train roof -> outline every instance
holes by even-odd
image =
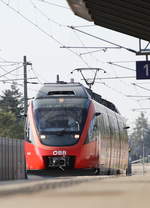
[[[106,100],[101,97],[101,95],[99,95],[91,90],[85,87],[80,83],[72,83],[61,82],[57,83],[48,83],[44,84],[44,85],[38,92],[35,98],[36,99],[52,97],[61,96],[79,97],[83,98],[87,98],[92,99],[101,104],[112,110],[117,113],[119,113],[117,109],[114,104],[109,101]]]
[[[63,83],[52,83],[44,84],[44,85],[39,91],[36,96],[36,98],[46,98],[52,96],[73,96],[86,98],[90,98],[90,97],[89,93],[88,93],[83,85],[79,83],[67,83],[61,82]]]

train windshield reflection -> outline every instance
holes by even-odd
[[[54,132],[58,133],[74,132],[79,132],[81,131],[82,121],[82,109],[73,107],[74,108],[44,108],[46,109],[42,108],[37,109],[35,113],[36,117],[37,125],[39,131],[42,132]]]
[[[44,144],[50,146],[64,146],[73,145],[77,143],[78,142],[85,123],[87,111],[89,104],[88,100],[86,99],[73,99],[67,98],[59,100],[59,99],[54,98],[52,99],[39,99],[34,101],[33,106],[36,126],[40,135],[40,139],[43,145]]]

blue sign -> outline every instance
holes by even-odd
[[[136,79],[150,79],[150,61],[137,61],[136,64]]]

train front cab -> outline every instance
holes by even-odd
[[[43,100],[41,101],[38,100],[39,103],[31,103],[28,110],[28,116],[26,124],[27,139],[25,143],[26,161],[28,170],[38,170],[51,168],[55,167],[66,168],[72,168],[79,169],[90,168],[95,167],[97,163],[96,147],[96,142],[93,140],[87,143],[89,137],[88,132],[93,116],[95,113],[94,105],[92,104],[91,100],[87,99],[82,99],[80,98],[76,100],[64,99],[54,99],[58,101],[57,106],[61,105],[57,114],[56,110],[56,103],[53,109],[53,114],[50,109],[46,110],[41,110],[41,107],[35,107],[42,105],[40,106],[46,105],[39,102],[44,102]],[[36,115],[36,110],[44,115],[41,116],[50,119],[50,127],[52,124],[54,129],[55,122],[60,125],[65,124],[68,119],[68,114],[77,121],[80,127],[80,131],[69,132],[68,127],[64,126],[58,126],[62,128],[57,130],[57,132],[46,132],[46,130],[38,130],[43,127],[39,127],[40,123],[41,114],[37,119]],[[65,106],[70,104],[66,104],[71,102],[71,104],[75,106],[71,107],[71,111],[69,108],[62,112],[63,107],[62,102],[64,103],[66,102]],[[51,116],[50,113],[48,118],[48,111],[51,111]],[[71,113],[74,109],[76,113]],[[84,107],[80,107],[81,109],[78,108],[78,105]],[[48,120],[45,122],[48,123]],[[65,160],[65,163],[62,162]]]

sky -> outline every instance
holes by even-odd
[[[34,97],[43,83],[49,82],[56,82],[56,75],[59,74],[61,80],[69,82],[72,77],[75,81],[84,84],[80,73],[76,71],[72,74],[70,72],[78,68],[101,68],[107,72],[105,74],[102,70],[98,72],[97,78],[102,78],[97,80],[92,88],[96,93],[101,94],[103,98],[113,102],[117,107],[121,113],[126,118],[128,126],[132,126],[143,108],[149,108],[149,98],[144,96],[149,96],[150,86],[149,80],[136,80],[136,78],[121,79],[107,79],[113,77],[119,77],[136,76],[136,61],[141,60],[145,60],[145,56],[138,56],[124,49],[120,49],[116,48],[104,50],[96,48],[86,48],[89,47],[116,47],[98,39],[101,38],[111,42],[131,49],[138,50],[139,39],[107,29],[99,26],[95,26],[93,22],[89,22],[79,17],[75,16],[67,4],[66,0],[55,0],[55,2],[51,0],[0,0],[0,29],[1,27],[0,40],[0,93],[11,86],[12,79],[23,79],[23,67],[22,69],[23,56],[26,55],[28,61],[32,63],[32,67],[28,66],[28,78],[37,78],[30,81],[39,83],[37,84],[28,84],[28,94],[29,98]],[[70,28],[71,25],[76,29],[80,30],[97,37],[97,39],[77,31]],[[19,90],[23,92],[23,80],[17,81]],[[89,71],[84,74],[86,78],[92,78],[94,73]],[[143,110],[147,118],[149,118],[150,110]],[[147,41],[142,41],[143,48],[147,45]],[[140,97],[130,97],[138,95]],[[64,48],[66,47],[74,47],[72,48]]]

